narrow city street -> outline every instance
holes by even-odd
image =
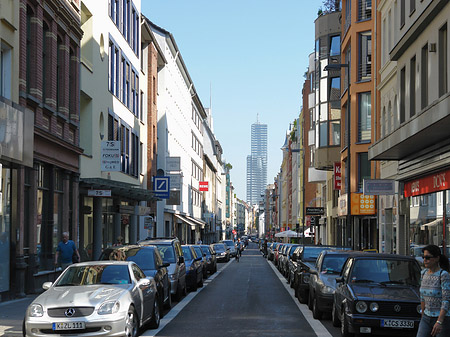
[[[239,263],[233,258],[229,263],[220,265],[219,273],[206,281],[204,288],[197,290],[198,293],[191,293],[181,302],[174,307],[162,321],[159,329],[143,332],[140,336],[306,336],[339,336],[339,329],[330,326],[330,332],[318,320],[314,320],[310,315],[306,305],[299,304],[293,296],[293,292],[287,291],[280,276],[261,255],[255,244],[251,244],[243,253]],[[182,310],[177,309],[179,305],[184,306]],[[300,308],[307,313],[305,317]]]

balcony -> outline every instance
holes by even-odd
[[[324,147],[315,149],[314,166],[317,170],[333,170],[333,164],[341,160],[340,155],[340,149],[339,145],[334,147]]]

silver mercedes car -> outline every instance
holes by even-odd
[[[153,278],[145,276],[144,272],[132,261],[95,261],[75,264],[67,268],[54,283],[50,282],[43,283],[43,288],[47,290],[37,297],[28,307],[24,321],[24,335],[29,336],[57,336],[71,334],[79,336],[136,336],[140,327],[148,324],[148,328],[158,328],[160,319],[160,311],[156,284]]]

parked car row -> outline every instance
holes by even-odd
[[[342,337],[365,334],[409,336],[416,336],[420,318],[420,266],[414,257],[391,254],[370,253],[350,250],[350,248],[342,247],[271,243],[268,247],[268,259],[272,261],[295,290],[295,295],[300,303],[307,304],[315,319],[331,318],[333,326],[340,327]]]
[[[179,301],[187,293],[187,289],[194,291],[203,286],[203,280],[217,271],[218,254],[222,257],[220,249],[223,249],[229,260],[229,250],[223,243],[211,245],[181,245],[177,238],[148,238],[135,245],[113,246],[104,250],[98,261],[86,262],[71,265],[53,282],[47,282],[42,286],[46,291],[35,299],[28,308],[23,323],[23,331],[25,336],[42,336],[60,334],[84,334],[108,336],[136,336],[141,328],[157,328],[164,313],[163,308],[170,310],[172,306],[172,299]]]

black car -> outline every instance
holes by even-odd
[[[331,312],[333,304],[333,297],[336,287],[336,278],[340,275],[342,268],[348,257],[357,254],[365,254],[360,252],[340,250],[323,250],[320,254],[313,269],[310,269],[309,290],[309,301],[311,301],[313,316],[316,319],[320,319],[323,312]]]
[[[391,254],[368,253],[349,257],[342,270],[340,277],[336,279],[337,287],[334,296],[334,302],[332,312],[332,321],[335,326],[341,325],[341,333],[343,337],[364,333],[379,335],[398,336],[416,336],[421,315],[420,296],[419,290],[420,284],[420,273],[421,269],[414,257]]]
[[[217,266],[216,253],[213,247],[213,245],[200,245],[202,251],[206,258],[206,271],[210,273],[211,275],[215,273],[217,270]]]
[[[336,249],[342,250],[343,249],[349,250],[350,248],[330,246],[304,245],[297,247],[298,252],[297,264],[297,268],[295,272],[294,281],[294,286],[296,297],[299,299],[300,303],[307,303],[309,295],[309,289],[310,269],[313,269],[317,258],[321,251],[325,250]],[[311,310],[312,308],[312,303],[308,303]]]
[[[281,273],[287,278],[288,283],[290,283],[289,263],[295,250],[300,245],[296,244],[290,244],[285,250],[283,254],[283,257],[280,264],[281,264],[279,268],[280,268]]]
[[[171,264],[167,263],[164,263],[157,247],[153,246],[125,245],[126,246],[110,247],[105,249],[102,253],[99,260],[128,261],[133,261],[140,267],[147,277],[150,276],[154,278],[157,286],[158,293],[160,297],[160,308],[164,306],[170,309],[172,304],[171,299],[171,286],[169,278],[169,274],[167,268]]]
[[[186,294],[186,268],[180,242],[178,238],[174,237],[158,237],[154,238],[147,238],[138,242],[139,245],[153,245],[157,246],[164,263],[170,263],[170,266],[168,267],[170,283],[171,283],[171,292],[173,297],[177,300],[181,300],[182,296]]]
[[[212,245],[216,253],[216,258],[217,262],[226,262],[230,261],[230,251],[226,244],[221,243],[217,243]]]
[[[203,277],[202,260],[202,256],[197,256],[193,246],[189,245],[181,245],[182,248],[186,266],[186,283],[188,287],[191,291],[196,291],[198,287],[203,287]]]

